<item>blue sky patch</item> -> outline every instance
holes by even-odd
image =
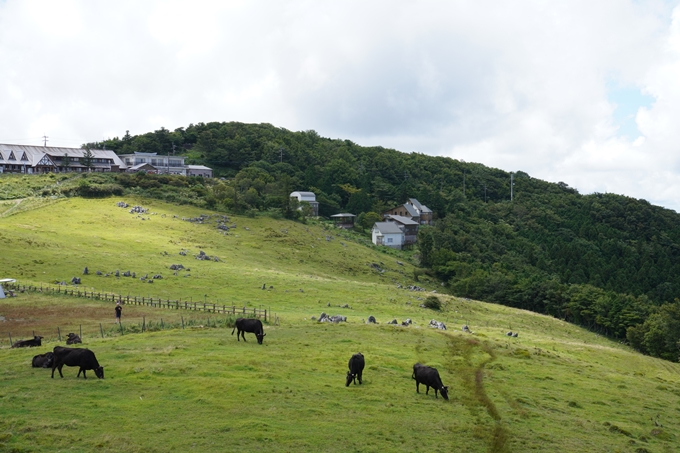
[[[642,134],[638,129],[635,121],[635,117],[640,107],[650,108],[655,99],[653,96],[643,94],[637,87],[621,86],[613,84],[608,84],[608,101],[616,105],[613,115],[614,122],[619,128],[617,132],[618,136],[634,140]]]

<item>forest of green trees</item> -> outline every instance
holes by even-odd
[[[627,342],[642,352],[678,362],[680,347],[680,214],[639,200],[615,194],[582,195],[565,183],[548,183],[518,171],[514,175],[514,198],[510,200],[510,172],[453,159],[401,152],[380,147],[362,147],[347,140],[323,138],[313,131],[293,132],[267,124],[215,123],[191,125],[171,131],[162,128],[154,132],[86,144],[92,148],[106,147],[119,153],[146,152],[187,155],[187,163],[203,164],[214,168],[215,180],[144,175],[116,175],[119,186],[170,201],[195,203],[222,210],[241,212],[276,210],[292,219],[299,215],[287,196],[296,189],[316,192],[322,217],[344,211],[357,214],[360,227],[369,228],[382,212],[414,197],[434,211],[436,225],[420,229],[418,243],[421,266],[441,279],[452,294],[545,313]]]

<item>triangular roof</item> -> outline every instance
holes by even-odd
[[[428,213],[433,212],[426,206],[421,204],[417,199],[413,198],[409,198],[410,203],[417,209],[421,212],[426,213]]]
[[[388,215],[387,218],[403,225],[419,225],[419,223],[407,217],[396,215]]]
[[[373,228],[378,230],[381,234],[403,234],[403,232],[398,225],[393,222],[376,222],[373,227]]]

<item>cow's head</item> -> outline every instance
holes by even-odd
[[[349,371],[347,372],[346,381],[346,387],[350,385],[350,383],[354,380],[355,376],[355,374],[353,374]]]
[[[264,336],[266,336],[266,333],[262,332],[261,333],[257,333],[256,335],[258,343],[258,344],[262,344]]]
[[[448,400],[448,388],[447,386],[443,386],[440,388],[440,392],[442,396],[445,400]]]
[[[101,379],[105,378],[104,377],[104,368],[100,366],[96,368],[95,367],[94,371],[97,377]]]

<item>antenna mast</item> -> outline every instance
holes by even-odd
[[[510,174],[511,178],[511,201],[513,201],[514,191],[514,173],[511,172]]]
[[[46,144],[48,140],[48,136],[44,135],[42,136],[44,137],[42,137],[44,141],[44,147],[46,147]]]

